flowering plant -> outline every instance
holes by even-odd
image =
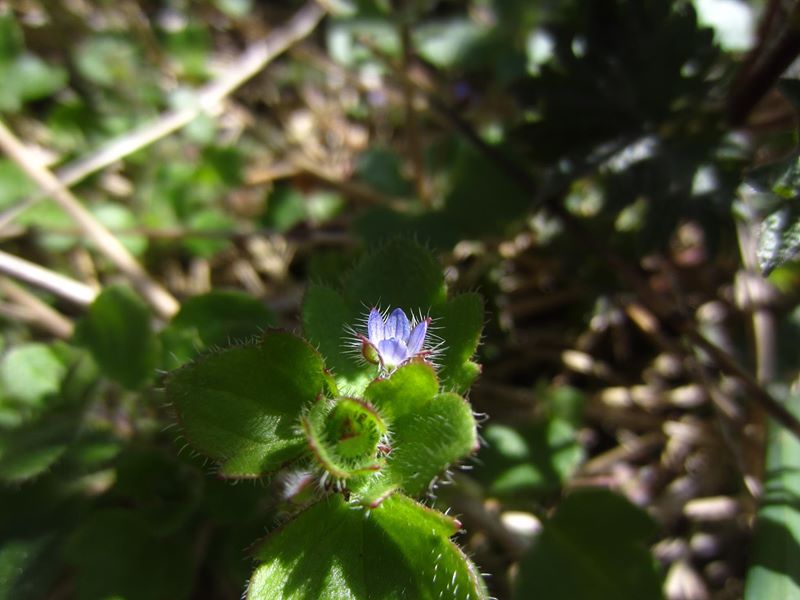
[[[440,267],[428,252],[413,242],[397,240],[368,256],[353,272],[341,291],[321,286],[310,286],[302,308],[306,340],[285,331],[269,330],[258,344],[239,346],[208,355],[170,374],[165,391],[176,409],[186,438],[202,453],[218,461],[220,474],[227,478],[252,478],[280,472],[290,482],[284,497],[305,508],[287,525],[271,534],[255,551],[259,564],[251,580],[247,597],[252,600],[272,598],[379,598],[397,595],[400,590],[416,590],[409,597],[486,598],[485,586],[471,563],[449,538],[461,528],[458,521],[418,503],[414,498],[426,495],[446,471],[478,449],[477,425],[471,407],[462,395],[480,370],[472,360],[482,328],[482,301],[475,293],[448,298]],[[388,313],[371,308],[360,332],[352,328],[365,301],[376,307],[378,298],[387,299],[394,308]],[[360,358],[347,351],[347,339],[359,349]],[[429,332],[435,320],[442,339]]]

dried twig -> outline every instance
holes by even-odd
[[[0,278],[0,292],[23,310],[17,311],[15,317],[24,319],[34,326],[60,338],[67,339],[71,337],[74,330],[73,322],[31,293],[7,278]]]
[[[54,294],[57,296],[83,307],[92,303],[97,295],[97,291],[89,286],[43,267],[0,250],[0,272]]]
[[[796,24],[800,13],[800,6],[795,3],[784,30],[768,49],[763,41],[741,67],[744,74],[735,79],[733,87],[730,92],[727,105],[728,120],[732,126],[742,125],[757,104],[775,84],[777,80],[800,54],[800,27]],[[774,15],[768,13],[768,19],[774,19]]]
[[[173,296],[157,282],[153,280],[119,240],[87,210],[68,188],[55,177],[52,172],[35,160],[24,146],[4,124],[0,122],[0,146],[14,162],[18,164],[37,185],[57,202],[60,206],[75,222],[87,237],[93,241],[99,250],[125,275],[161,316],[168,318],[177,312],[179,305]]]

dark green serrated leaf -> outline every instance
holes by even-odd
[[[319,354],[303,340],[287,332],[269,331],[258,345],[236,347],[210,354],[172,373],[166,381],[167,398],[174,404],[187,438],[197,449],[221,462],[221,474],[232,477],[254,477],[277,469],[306,451],[305,440],[297,428],[301,411],[319,396],[326,384],[322,360]]]
[[[350,506],[337,495],[323,500],[300,514],[297,518],[269,536],[255,554],[261,563],[252,576],[247,595],[247,600],[304,600],[310,598],[321,600],[379,600],[400,599],[438,600],[442,598],[479,600],[488,597],[485,588],[473,564],[448,538],[459,529],[453,520],[401,496],[394,496],[370,512]]]
[[[71,537],[64,550],[65,558],[75,569],[77,598],[81,600],[104,600],[111,597],[129,600],[177,600],[188,598],[192,584],[193,564],[190,541],[185,537],[167,537],[156,534],[148,522],[135,512],[116,509],[98,512],[90,516]]]
[[[377,379],[371,383],[365,392],[364,397],[376,407],[386,419],[391,420],[398,416],[407,415],[412,413],[428,404],[439,390],[439,381],[433,368],[425,362],[416,361],[400,367],[390,377]]]
[[[80,429],[84,408],[97,377],[97,372],[86,354],[61,342],[45,348],[51,358],[57,359],[59,379],[49,382],[55,388],[39,399],[34,411],[29,411],[21,422],[11,427],[0,427],[0,480],[11,482],[25,481],[41,475],[61,459],[70,448]]]
[[[387,477],[399,483],[408,494],[417,495],[424,493],[434,478],[448,467],[476,450],[478,446],[476,426],[471,408],[465,400],[456,394],[444,393],[436,396],[424,406],[404,414],[398,414],[390,424],[393,435],[391,441],[393,450],[389,457],[387,468]]]
[[[398,238],[390,241],[367,255],[351,274],[345,286],[346,295],[352,310],[375,306],[399,307],[408,312],[425,312],[431,307],[444,301],[446,297],[445,283],[441,267],[430,252],[411,240]]]
[[[656,526],[645,512],[631,504],[623,497],[606,490],[593,489],[573,493],[562,502],[553,518],[547,522],[520,564],[514,597],[520,600],[535,598],[539,600],[626,600],[657,599],[662,597],[661,582],[654,562],[647,545],[656,532]]]
[[[376,477],[361,483],[353,489],[360,501],[368,505],[379,503],[391,490],[402,489],[412,495],[423,494],[434,478],[451,465],[477,449],[478,442],[475,420],[470,406],[462,397],[451,393],[437,394],[438,384],[432,368],[420,360],[401,367],[388,378],[376,380],[366,390],[365,397],[376,406],[386,420],[389,428],[391,451],[386,459],[387,464]]]
[[[69,445],[75,437],[81,416],[69,406],[46,414],[35,420],[10,431],[0,431],[0,480],[11,482],[27,480],[40,474],[48,469],[63,456]]]
[[[463,394],[467,391],[480,371],[479,367],[470,361],[476,351],[483,326],[483,300],[477,293],[465,293],[457,296],[432,310],[434,333],[442,339],[443,348],[435,357],[435,361],[440,367],[438,372],[441,379],[443,388]]]
[[[304,331],[309,341],[318,348],[325,360],[325,364],[332,372],[342,393],[346,395],[359,395],[376,372],[375,366],[363,364],[354,353],[352,344],[357,341],[353,339],[348,340],[348,326],[352,326],[355,317],[339,293],[328,287],[313,284],[308,287],[303,301],[302,314]]]
[[[745,598],[779,598],[787,600],[800,599],[800,548],[797,541],[800,537],[800,443],[792,433],[776,423],[771,422],[768,429],[768,442],[766,460],[765,487],[757,520],[755,537],[750,565],[747,572]],[[785,406],[797,415],[797,395],[788,396]]]
[[[78,343],[88,348],[104,374],[130,389],[140,388],[153,377],[159,354],[159,346],[152,327],[148,308],[129,288],[122,286],[114,286],[106,289],[98,296],[76,328],[75,338]]]

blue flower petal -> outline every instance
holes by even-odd
[[[407,351],[409,356],[415,356],[422,350],[427,332],[428,324],[428,320],[424,319],[412,330],[408,338]]]
[[[368,337],[369,341],[374,345],[376,345],[385,338],[384,331],[384,322],[380,313],[376,308],[372,308],[369,313],[367,325]]]
[[[409,358],[407,347],[404,341],[397,339],[387,339],[382,341],[378,345],[378,351],[384,366],[388,368],[394,367],[400,364]]]
[[[384,334],[386,339],[396,338],[406,341],[410,332],[410,324],[408,319],[402,309],[396,308],[389,316],[386,320]]]

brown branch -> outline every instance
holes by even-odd
[[[734,127],[742,125],[758,103],[774,86],[778,79],[800,54],[800,27],[795,23],[800,15],[800,10],[796,4],[788,20],[788,25],[774,44],[760,56],[748,58],[742,66],[742,75],[736,78],[728,99],[727,107],[728,121]],[[761,43],[758,51],[767,44]]]

